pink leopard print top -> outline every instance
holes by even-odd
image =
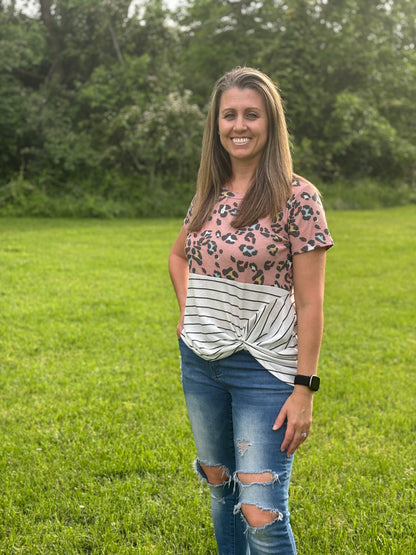
[[[276,286],[288,291],[292,291],[293,281],[292,260],[293,256],[321,247],[330,248],[333,244],[319,195],[312,185],[301,178],[294,178],[292,194],[284,209],[276,219],[264,218],[247,227],[236,229],[230,226],[243,196],[223,189],[211,215],[202,229],[197,232],[188,233],[185,249],[191,273],[259,285]],[[193,204],[191,204],[184,222],[185,227],[189,224]]]

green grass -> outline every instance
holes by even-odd
[[[177,308],[167,272],[167,256],[181,221],[128,221],[0,219],[0,554],[171,554],[210,555],[216,553],[209,511],[209,494],[192,473],[194,449],[181,390],[178,354],[175,335]],[[329,213],[329,223],[337,245],[328,253],[326,303],[326,329],[321,358],[322,391],[316,396],[313,433],[296,457],[291,493],[292,521],[300,555],[347,554],[416,554],[416,383],[415,346],[416,312],[415,277],[416,207],[385,210]]]

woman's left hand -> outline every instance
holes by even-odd
[[[312,420],[313,398],[313,393],[303,386],[295,386],[294,390],[281,409],[274,423],[273,430],[279,429],[287,420],[287,427],[284,439],[281,446],[281,452],[287,450],[287,457],[291,456],[295,451],[307,438],[310,431]]]

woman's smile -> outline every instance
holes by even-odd
[[[244,137],[242,138],[233,138],[232,141],[237,145],[243,145],[247,144],[250,140],[250,138]]]

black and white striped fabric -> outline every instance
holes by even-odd
[[[293,298],[289,291],[273,286],[264,286],[190,273],[185,314],[185,325],[182,334],[182,339],[196,354],[205,359],[214,361],[223,358],[243,349],[247,350],[260,364],[278,378],[292,385],[296,374],[297,360],[296,314]]]

